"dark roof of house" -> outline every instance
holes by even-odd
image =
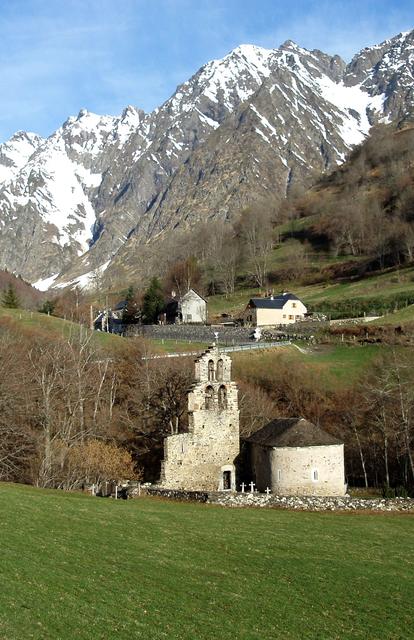
[[[277,296],[265,298],[251,298],[248,304],[257,308],[272,309],[282,309],[288,300],[300,300],[297,296],[291,293],[285,293]]]
[[[126,299],[117,303],[114,308],[115,311],[123,310],[128,306],[128,302]]]
[[[342,441],[336,438],[309,421],[303,418],[283,418],[273,420],[261,429],[244,439],[245,441],[261,445],[267,447],[297,447],[320,446],[342,444]]]

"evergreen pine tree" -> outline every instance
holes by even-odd
[[[9,284],[7,289],[3,293],[1,302],[3,307],[15,309],[20,307],[20,302],[13,285]]]
[[[164,298],[160,282],[155,276],[151,281],[149,286],[144,295],[143,302],[143,316],[145,324],[153,324],[157,322],[158,316],[161,312],[164,306]]]
[[[42,313],[49,315],[53,315],[53,314],[55,307],[55,302],[47,299],[42,305],[39,309],[39,312]]]
[[[126,305],[123,310],[122,315],[122,320],[124,324],[130,324],[136,322],[137,309],[137,305],[135,299],[134,289],[132,285],[130,285],[125,296]]]

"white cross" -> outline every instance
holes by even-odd
[[[241,492],[244,493],[245,491],[245,486],[246,486],[244,482],[242,482],[241,485]]]
[[[254,493],[254,487],[255,485],[252,481],[250,484],[250,492],[253,493]]]
[[[265,491],[266,491],[267,496],[270,495],[268,494],[272,492],[271,491],[268,486]]]

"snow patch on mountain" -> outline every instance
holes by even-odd
[[[83,274],[78,277],[66,282],[61,282],[56,284],[54,288],[58,289],[62,289],[68,287],[78,287],[83,290],[87,290],[93,287],[95,280],[103,274],[110,264],[110,259],[103,264],[92,271]],[[55,276],[53,282],[56,280],[57,276]]]
[[[358,85],[350,87],[346,86],[342,83],[335,83],[326,76],[323,76],[316,80],[323,98],[335,106],[343,115],[343,123],[340,128],[341,134],[346,144],[350,146],[361,143],[368,133],[371,126],[368,117],[368,111],[371,110],[382,113],[382,111],[385,95],[383,94],[372,97]],[[356,118],[352,111],[357,112],[359,118]]]
[[[56,273],[49,277],[44,279],[41,279],[33,283],[32,282],[32,286],[42,292],[47,291],[51,288],[53,284],[58,277],[59,274]]]

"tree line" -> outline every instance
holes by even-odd
[[[193,359],[150,360],[151,346],[143,339],[130,339],[118,351],[103,349],[90,332],[82,328],[65,338],[52,339],[39,335],[16,335],[13,325],[3,321],[0,326],[0,364],[3,374],[0,379],[0,479],[30,483],[38,486],[71,489],[111,479],[143,479],[153,481],[159,478],[164,436],[187,431],[187,391],[193,379]],[[291,360],[281,354],[267,365],[256,359],[234,358],[234,377],[239,385],[241,435],[248,435],[276,417],[302,415],[344,440],[347,480],[352,485],[414,489],[414,377],[409,350],[397,346],[389,349],[354,385],[326,385],[312,368],[293,366]]]

